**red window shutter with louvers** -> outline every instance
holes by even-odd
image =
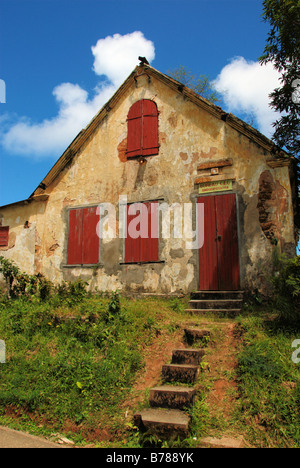
[[[124,261],[127,263],[144,262],[158,261],[159,257],[159,236],[158,221],[159,219],[158,202],[151,202],[142,204],[146,208],[134,214],[129,213],[131,204],[127,206],[127,236],[125,239],[125,257]],[[130,223],[133,222],[136,228],[134,230],[138,237],[132,237],[133,232],[130,229]],[[137,216],[140,222],[134,221]]]
[[[148,227],[148,238],[141,238],[141,250],[140,248],[141,261],[145,262],[158,261],[159,250],[158,237],[158,202],[145,203],[148,213],[148,221],[147,219]]]
[[[127,152],[126,150],[127,157],[131,157],[135,156],[140,155],[141,150],[142,134],[142,101],[139,101],[132,105],[129,111],[127,119],[127,130],[128,128],[127,137]]]
[[[149,229],[151,229],[151,237],[149,236],[151,240],[149,247],[149,252],[151,256],[151,260],[154,261],[158,261],[159,259],[159,203],[157,202],[153,202],[149,205],[151,206],[151,225],[149,222]]]
[[[130,214],[130,210],[133,205],[127,205],[127,229],[125,241],[125,262],[127,263],[136,262],[140,261],[140,237],[133,237],[132,229],[130,230],[130,224],[132,228],[131,221],[132,223],[136,217],[136,216],[140,216],[140,213]],[[139,229],[141,228],[139,225]]]
[[[158,113],[156,105],[153,101],[147,100],[143,100],[143,111],[142,126],[143,124],[142,132],[143,136],[142,141],[142,155],[144,156],[158,154],[159,145],[158,142]]]
[[[140,100],[132,105],[129,111],[127,119],[128,130],[127,139],[127,149],[126,153],[127,157],[146,156],[158,154],[159,145],[158,142],[158,111],[155,102],[148,100]]]
[[[69,213],[69,229],[68,252],[68,265],[76,265],[97,264],[99,260],[99,238],[96,229],[99,219],[99,215],[96,214],[97,207],[86,207],[88,208],[72,209]]]
[[[94,264],[98,263],[99,259],[99,238],[96,230],[97,224],[99,220],[99,215],[96,214],[96,207],[83,208],[82,236],[82,255],[81,264]]]
[[[82,227],[83,209],[73,209],[69,211],[69,228],[68,251],[68,264],[71,265],[77,264],[81,264],[82,248]]]
[[[9,234],[9,226],[0,226],[0,247],[6,247],[8,246]]]

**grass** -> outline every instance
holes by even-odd
[[[145,357],[150,347],[167,340],[172,341],[174,334],[181,332],[183,324],[211,321],[214,337],[222,348],[224,337],[218,327],[218,320],[213,317],[193,317],[184,313],[186,299],[160,299],[156,298],[130,299],[114,294],[110,296],[85,294],[81,292],[73,297],[63,294],[56,294],[44,301],[34,296],[10,300],[0,296],[0,338],[6,342],[6,364],[0,364],[0,424],[46,436],[59,432],[74,440],[78,445],[92,442],[101,447],[137,447],[147,444],[132,425],[132,421],[126,414],[126,403],[135,397],[134,383],[145,364]],[[227,371],[226,378],[236,381],[237,388],[232,411],[230,416],[212,414],[206,399],[213,385],[211,374],[205,366],[201,374],[201,383],[196,402],[190,412],[192,417],[191,436],[184,441],[164,442],[165,446],[197,446],[199,438],[213,432],[221,433],[229,429],[234,433],[242,433],[250,445],[256,447],[299,447],[299,365],[292,361],[292,341],[300,337],[298,327],[288,328],[276,320],[278,313],[270,306],[259,306],[246,309],[235,321],[238,334],[236,355],[237,365],[233,370]],[[208,344],[209,352],[214,353],[213,342]],[[149,389],[145,389],[145,400]]]
[[[3,295],[0,304],[0,336],[6,343],[6,363],[0,366],[0,423],[4,424],[9,416],[14,422],[23,426],[27,423],[32,427],[32,421],[46,434],[50,432],[71,432],[77,441],[93,438],[94,432],[99,437],[99,431],[109,433],[109,439],[116,439],[127,430],[124,420],[123,401],[129,398],[133,383],[139,370],[143,367],[145,350],[162,331],[172,336],[175,318],[180,312],[174,312],[172,302],[149,299],[138,301],[122,298],[121,305],[116,304],[116,297],[92,296],[88,295],[75,299],[71,302],[56,296],[46,301],[41,301],[35,297],[7,300]]]
[[[247,435],[249,441],[259,447],[300,447],[300,384],[299,377],[300,363],[293,362],[292,357],[293,351],[292,344],[294,340],[300,337],[300,329],[294,324],[292,328],[277,320],[278,314],[274,314],[274,309],[265,306],[259,308],[259,314],[255,313],[239,319],[239,327],[243,338],[241,348],[238,357],[237,379],[240,397],[237,415],[242,425],[248,428]]]

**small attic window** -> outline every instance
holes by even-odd
[[[134,103],[129,110],[127,118],[127,127],[128,131],[127,138],[127,147],[126,154],[128,158],[140,156],[144,156],[157,155],[159,151],[158,134],[158,110],[156,104],[151,100],[143,99]]]

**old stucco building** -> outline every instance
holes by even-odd
[[[289,254],[295,254],[295,228],[294,224],[295,182],[293,178],[293,161],[283,152],[279,152],[271,141],[245,123],[202,98],[184,86],[147,65],[139,65],[84,130],[80,132],[29,198],[0,208],[0,255],[14,260],[20,268],[30,274],[41,273],[54,282],[82,278],[89,281],[91,289],[157,293],[188,293],[197,289],[212,290],[263,289],[264,276],[272,257],[274,246]],[[137,237],[129,231],[130,226],[142,235]]]

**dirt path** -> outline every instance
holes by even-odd
[[[218,333],[222,336],[218,339],[213,338],[213,341],[207,353],[206,360],[209,365],[210,380],[212,380],[213,385],[211,390],[208,395],[208,403],[212,413],[222,412],[224,417],[229,417],[234,409],[234,403],[236,396],[237,385],[233,377],[233,372],[237,365],[236,352],[236,347],[237,343],[234,334],[235,323],[230,323],[226,324],[213,325],[221,328]]]
[[[143,402],[145,398],[145,390],[150,388],[156,385],[160,382],[162,369],[162,365],[170,361],[173,349],[178,348],[186,346],[183,340],[183,330],[178,328],[172,335],[172,339],[170,339],[170,335],[166,333],[161,333],[150,346],[147,346],[145,360],[145,366],[140,372],[130,396],[130,400],[126,401],[123,406],[128,408],[127,416],[132,415],[132,408],[135,407],[138,402]]]
[[[220,428],[214,430],[213,434],[208,434],[213,437],[233,437],[238,440],[242,440],[242,435],[237,432],[233,422],[233,415],[237,399],[237,385],[234,377],[234,373],[237,363],[237,352],[238,340],[235,334],[235,329],[236,325],[234,321],[207,321],[195,320],[194,326],[198,328],[208,328],[212,334],[212,339],[206,349],[206,353],[203,360],[207,365],[200,378],[199,387],[205,386],[207,393],[207,397],[206,402],[209,408],[210,418],[218,421]],[[145,367],[141,373],[135,385],[131,400],[125,403],[131,413],[132,408],[136,406],[139,402],[142,404],[145,398],[145,391],[151,387],[157,385],[160,381],[162,365],[170,360],[173,349],[186,346],[183,335],[183,331],[186,326],[191,326],[191,322],[187,323],[181,323],[181,328],[175,331],[171,340],[168,334],[159,336],[152,345],[147,348]]]
[[[210,418],[214,418],[218,422],[219,428],[214,428],[206,439],[207,446],[239,448],[249,446],[246,442],[238,423],[234,418],[234,414],[238,400],[238,390],[237,383],[235,379],[235,370],[237,366],[237,358],[239,339],[236,333],[236,323],[233,321],[227,322],[215,322],[210,325],[213,335],[212,341],[208,347],[207,353],[205,359],[208,364],[208,374],[206,377],[206,382],[210,388],[208,392],[206,401],[209,408]]]

